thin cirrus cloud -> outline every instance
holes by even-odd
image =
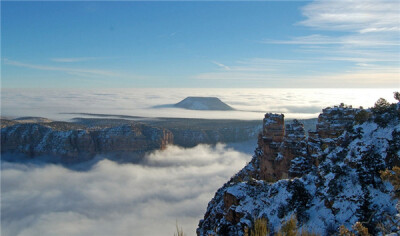
[[[399,16],[400,2],[391,0],[372,0],[362,1],[341,0],[337,1],[315,1],[305,6],[301,10],[306,19],[297,24],[308,27],[312,29],[334,31],[339,32],[345,35],[335,36],[329,36],[316,34],[294,38],[288,41],[281,41],[276,43],[289,44],[334,45],[332,51],[336,51],[337,47],[356,48],[360,48],[382,50],[389,48],[399,51],[400,14]]]
[[[320,35],[319,33],[311,35],[296,37],[290,40],[263,40],[262,43],[277,44],[287,44],[310,45],[344,45],[357,47],[376,46],[380,47],[385,46],[399,46],[400,44],[397,40],[391,40],[386,38],[377,36],[355,35],[336,37]]]
[[[248,59],[239,60],[233,63],[232,65],[228,65],[213,61],[213,63],[220,67],[223,71],[227,71],[233,73],[256,72],[266,72],[277,71],[281,69],[286,68],[288,65],[301,64],[307,63],[305,60],[299,61],[301,60],[283,60],[279,59],[257,58],[246,58]]]
[[[333,86],[337,87],[338,83],[346,82],[346,85],[353,87],[366,87],[378,84],[382,87],[392,87],[399,84],[398,79],[400,75],[398,68],[400,60],[400,16],[399,11],[400,5],[398,1],[377,0],[357,1],[348,0],[328,1],[323,0],[310,2],[299,10],[306,19],[296,23],[297,27],[304,26],[317,32],[313,34],[282,39],[266,39],[258,42],[272,45],[270,44],[292,45],[296,46],[289,55],[304,58],[301,62],[293,60],[279,60],[270,58],[256,59],[267,63],[258,64],[256,60],[248,60],[245,64],[237,62],[229,66],[230,70],[205,73],[197,75],[197,79],[241,80],[255,80],[267,82],[273,85],[272,81],[280,79],[293,86],[308,87],[316,87]],[[292,72],[297,70],[297,75],[294,79]],[[330,31],[328,35],[319,30]],[[359,66],[367,63],[374,66]]]
[[[51,61],[57,62],[70,63],[79,62],[90,61],[94,60],[105,59],[104,57],[76,57],[72,58],[51,58]]]
[[[212,63],[223,69],[228,71],[232,69],[230,67],[218,62],[214,61],[212,61]]]
[[[78,74],[82,76],[106,76],[110,77],[121,76],[121,74],[111,71],[106,70],[90,69],[83,69],[64,67],[41,65],[26,63],[21,62],[7,59],[3,59],[4,63],[7,65],[21,67],[39,70],[50,71],[56,71],[63,72],[71,74]]]
[[[219,66],[222,70],[213,72],[201,73],[194,76],[194,79],[203,80],[219,80],[244,81],[242,82],[250,81],[262,83],[268,83],[268,86],[274,87],[278,86],[282,86],[281,80],[283,78],[288,81],[294,80],[299,76],[294,77],[288,73],[284,75],[283,71],[292,71],[299,67],[303,67],[313,63],[317,63],[316,61],[310,60],[275,59],[265,58],[249,58],[236,61],[230,65],[212,62]]]
[[[400,86],[399,77],[399,70],[394,68],[388,68],[386,72],[381,68],[372,68],[368,69],[358,67],[357,70],[344,72],[334,73],[318,76],[311,76],[303,79],[310,84],[315,83],[328,87],[336,87],[341,84],[344,84],[348,87],[378,87],[385,88],[390,87],[393,85]]]
[[[380,50],[387,48],[393,48],[399,50],[400,14],[399,16],[400,3],[397,1],[385,1],[372,0],[362,1],[340,0],[337,1],[315,1],[303,7],[301,11],[306,19],[297,23],[297,25],[305,26],[315,30],[322,30],[335,31],[341,33],[341,35],[333,35],[313,34],[304,36],[294,37],[289,40],[274,40],[268,39],[261,42],[263,43],[274,44],[317,45],[329,47],[332,53],[339,49],[360,48]]]
[[[348,0],[328,1],[315,1],[302,8],[302,14],[307,18],[298,24],[319,29],[328,30],[343,31],[363,33],[384,32],[396,32],[400,31],[399,23],[400,19],[399,11],[400,3],[395,0],[374,0],[358,1]]]

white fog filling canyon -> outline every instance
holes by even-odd
[[[20,235],[166,235],[174,235],[176,220],[187,235],[195,235],[195,230],[216,190],[226,182],[251,159],[251,154],[243,153],[219,143],[217,146],[202,145],[186,149],[170,145],[166,150],[153,152],[147,155],[144,162],[140,164],[119,164],[99,156],[100,161],[87,170],[78,171],[52,164],[34,164],[1,162],[1,231],[3,236]],[[316,118],[322,108],[340,103],[368,107],[381,97],[393,102],[393,89],[125,89],[81,90],[65,89],[61,90],[25,89],[2,89],[2,117],[37,116],[58,120],[67,120],[80,115],[64,113],[88,113],[158,117],[170,117],[262,120],[264,113],[269,112],[284,113],[286,118]],[[215,96],[238,111],[191,111],[174,108],[155,108],[155,106],[176,103],[188,96]]]
[[[166,150],[154,152],[146,156],[145,164],[119,164],[106,159],[100,161],[87,171],[76,171],[65,168],[59,165],[32,165],[2,162],[1,175],[2,235],[6,236],[17,235],[70,235],[174,235],[176,221],[184,230],[187,235],[195,235],[195,230],[199,221],[206,210],[207,204],[213,196],[215,191],[250,160],[251,156],[231,149],[221,144],[212,147],[207,145],[199,145],[193,148],[185,149],[170,145]]]

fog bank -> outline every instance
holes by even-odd
[[[59,120],[66,120],[78,116],[59,113],[92,113],[155,117],[207,118],[212,119],[235,119],[260,120],[266,112],[284,113],[286,118],[313,118],[318,116],[322,108],[338,104],[342,102],[350,105],[367,107],[373,106],[377,99],[382,97],[394,103],[393,95],[394,89],[245,89],[142,89],[93,89],[89,90],[83,89],[6,89],[2,88],[1,101],[2,116],[39,116]],[[222,101],[236,109],[235,111],[195,111],[159,106],[161,105],[177,103],[188,96],[212,96],[220,98]]]
[[[195,235],[195,230],[206,209],[208,203],[217,189],[250,160],[250,156],[219,144],[214,147],[206,145],[200,145],[189,149],[185,149],[170,145],[166,150],[153,152],[147,156],[142,164],[118,164],[105,158],[86,171],[76,171],[57,165],[47,165],[19,164],[7,162],[2,162],[1,171],[1,194],[2,236],[23,235],[31,236],[62,235],[174,235],[176,219],[188,235]]]

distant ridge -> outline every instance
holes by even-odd
[[[20,117],[13,120],[16,121],[19,123],[48,123],[52,122],[52,120],[42,117],[34,117],[29,116],[25,117]]]
[[[216,97],[188,97],[186,98],[180,102],[174,105],[174,107],[176,107],[193,110],[225,110],[223,111],[231,110],[235,110],[235,109],[226,104]]]

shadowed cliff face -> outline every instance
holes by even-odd
[[[341,224],[349,228],[357,221],[363,222],[371,234],[376,234],[379,226],[385,227],[388,232],[399,231],[399,228],[393,227],[388,219],[396,219],[396,208],[397,200],[392,198],[393,186],[381,180],[379,172],[386,168],[390,169],[399,163],[400,146],[399,142],[400,132],[400,106],[392,105],[380,114],[373,109],[364,110],[343,106],[324,109],[320,115],[316,129],[305,136],[303,125],[296,121],[284,127],[283,115],[273,114],[266,114],[263,123],[263,131],[259,136],[258,145],[252,160],[240,171],[218,190],[209,204],[203,220],[200,221],[197,235],[244,235],[244,228],[251,228],[255,218],[267,218],[269,228],[276,232],[286,220],[293,216],[297,217],[299,227],[324,235],[331,235],[337,232]],[[369,114],[367,119],[361,122],[358,115],[362,111]]]
[[[160,149],[164,149],[168,144],[173,143],[173,136],[170,131],[141,124],[128,124],[107,128],[88,128],[78,125],[65,122],[54,122],[49,124],[39,124],[35,123],[23,124],[16,124],[6,127],[1,130],[1,143],[2,153],[21,153],[31,157],[42,155],[56,156],[61,157],[61,162],[70,162],[83,161],[92,158],[95,154],[114,153],[129,153],[144,154],[145,152]]]
[[[52,121],[45,123],[32,122],[28,123],[21,123],[21,120],[12,120],[2,119],[1,122],[3,136],[5,139],[2,144],[4,150],[28,154],[36,157],[39,153],[44,155],[62,154],[62,152],[69,152],[69,155],[81,154],[81,156],[89,157],[96,153],[128,151],[136,152],[141,151],[137,147],[141,145],[145,151],[156,149],[163,148],[168,144],[173,144],[185,147],[193,147],[200,144],[234,143],[257,139],[256,138],[263,125],[259,121],[224,120],[189,119],[173,118],[165,118],[149,119],[143,118],[140,122],[126,119],[104,118],[76,118],[71,122],[66,122]],[[154,135],[154,131],[156,135],[160,134],[160,145],[150,148],[146,147]],[[59,136],[65,136],[69,136],[66,143],[61,144],[56,142]],[[21,137],[27,134],[30,134],[38,137]],[[39,150],[39,142],[41,146],[46,146],[45,150]],[[112,133],[113,139],[105,138]],[[41,139],[47,135],[46,141]],[[12,128],[10,128],[15,125],[19,125]],[[135,144],[130,145],[133,141]],[[60,149],[55,151],[52,149]]]

